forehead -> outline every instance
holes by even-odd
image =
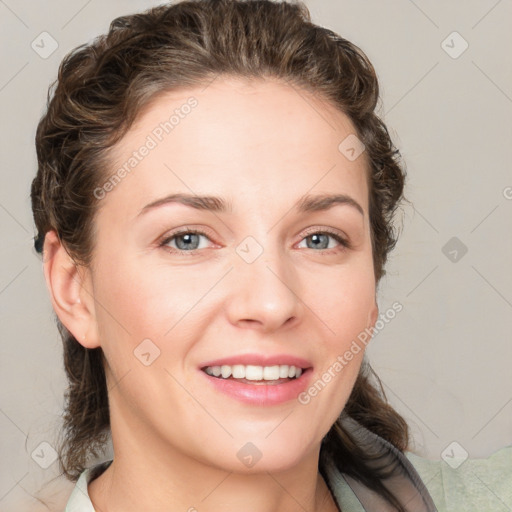
[[[126,176],[107,197],[108,202],[123,201],[126,210],[131,206],[140,206],[162,194],[180,192],[228,196],[234,204],[244,200],[246,206],[262,207],[264,203],[296,201],[298,197],[310,193],[349,193],[367,210],[367,166],[365,153],[356,159],[347,158],[346,141],[355,136],[356,131],[350,119],[327,101],[297,86],[275,80],[253,80],[219,77],[207,86],[181,89],[158,94],[143,110],[131,128],[109,154],[112,164],[107,176],[124,167]],[[248,201],[259,196],[261,201]]]

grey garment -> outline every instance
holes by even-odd
[[[369,466],[375,468],[385,468],[386,476],[382,482],[398,499],[407,512],[438,512],[434,502],[421,478],[412,464],[403,453],[386,440],[370,431],[349,417],[345,416],[341,420],[343,427],[350,433],[357,445],[367,453],[370,461]],[[347,510],[354,510],[353,498],[346,491],[349,487],[361,505],[360,510],[367,512],[396,512],[397,509],[378,494],[359,481],[340,470],[332,458],[327,458],[325,467],[326,471],[327,482],[341,511]]]

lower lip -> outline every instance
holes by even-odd
[[[297,398],[307,387],[311,373],[311,369],[306,369],[299,378],[289,380],[279,384],[249,384],[233,379],[226,379],[213,377],[200,370],[201,374],[218,390],[227,395],[239,401],[247,404],[264,406],[281,404]]]

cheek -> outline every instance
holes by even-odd
[[[104,258],[95,266],[98,270],[95,276],[95,295],[99,300],[96,315],[99,336],[105,356],[116,380],[120,378],[128,372],[139,371],[142,367],[146,371],[142,377],[148,386],[152,386],[151,370],[159,367],[174,368],[183,365],[192,340],[196,339],[202,327],[197,317],[197,313],[204,304],[198,304],[198,299],[207,293],[212,281],[189,266],[171,268],[160,263],[149,264],[136,258],[124,258],[118,255],[114,258]],[[144,366],[144,357],[151,359],[151,366]],[[160,368],[160,376],[165,375]]]
[[[118,254],[115,258],[98,258],[95,268],[94,277],[94,292],[96,300],[96,324],[101,345],[115,382],[130,372],[129,380],[133,379],[141,369],[151,369],[145,367],[141,359],[141,354],[137,360],[138,347],[145,349],[140,354],[150,351],[152,358],[159,352],[161,343],[157,339],[157,334],[164,329],[163,323],[163,316],[156,306],[150,293],[151,285],[146,272],[133,266],[129,266]],[[149,343],[145,340],[155,340],[156,344]]]
[[[322,348],[323,352],[323,363],[316,376],[317,380],[304,399],[305,404],[318,394],[324,397],[316,402],[316,407],[327,408],[322,413],[327,415],[332,420],[340,413],[349,396],[359,371],[367,345],[371,339],[370,325],[372,312],[376,312],[374,276],[371,267],[362,264],[356,272],[355,267],[343,269],[330,282],[324,293],[316,292],[317,315],[323,321],[318,324],[325,326]]]
[[[98,298],[98,302],[104,306],[99,312],[100,323],[105,327],[124,333],[123,338],[129,333],[134,340],[154,336],[160,337],[170,330],[176,321],[182,316],[187,292],[186,282],[180,272],[169,272],[169,268],[160,268],[150,267],[142,262],[132,261],[118,257],[114,260],[99,263],[96,278],[95,294]]]
[[[373,271],[365,265],[357,269],[348,267],[324,281],[325,285],[322,291],[317,289],[315,293],[315,301],[318,307],[319,316],[323,321],[327,328],[329,344],[332,348],[342,349],[347,342],[355,338],[369,326],[371,313],[376,308],[375,285]]]

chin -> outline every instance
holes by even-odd
[[[274,432],[275,438],[271,440],[263,437],[259,439],[257,437],[249,438],[245,441],[233,440],[227,446],[217,445],[223,452],[218,452],[210,456],[211,464],[226,471],[244,474],[275,473],[289,470],[297,466],[305,459],[311,457],[315,454],[315,448],[320,449],[320,440],[317,444],[304,442],[297,442],[289,443],[290,439],[285,439]]]

